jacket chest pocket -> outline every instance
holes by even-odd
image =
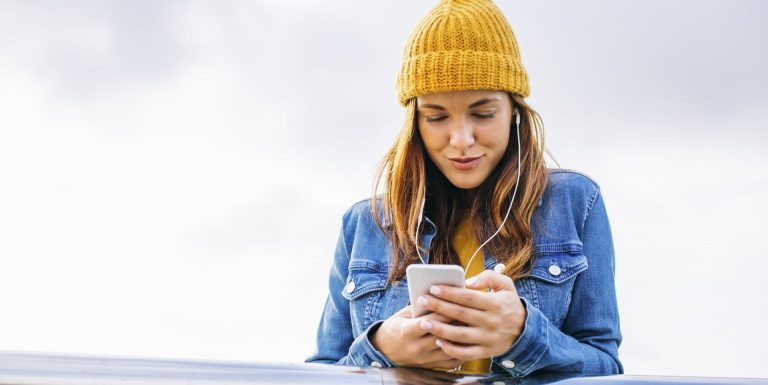
[[[517,280],[516,286],[520,296],[524,297],[545,314],[552,324],[558,327],[562,325],[570,305],[573,286],[578,274],[587,269],[588,265],[586,257],[578,250],[566,252],[549,253],[537,255],[531,274],[525,278]]]
[[[387,272],[380,271],[366,267],[360,267],[350,266],[347,283],[342,292],[343,297],[349,300],[350,313],[353,329],[353,335],[356,337],[363,332],[374,322],[388,318],[408,304],[408,297],[407,282],[403,280],[387,287],[386,282],[388,276]]]

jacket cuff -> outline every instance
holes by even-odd
[[[373,334],[384,321],[380,320],[371,324],[367,330],[359,335],[353,342],[349,349],[349,356],[356,365],[360,367],[395,367],[396,365],[383,354],[374,347],[371,340]]]
[[[541,311],[530,303],[527,299],[521,297],[527,313],[523,331],[508,351],[501,355],[493,358],[493,362],[515,377],[521,377],[529,374],[547,350],[548,331],[547,326],[548,321]]]

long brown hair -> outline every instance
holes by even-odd
[[[465,191],[452,185],[427,156],[417,125],[416,112],[416,97],[407,103],[405,123],[395,142],[385,156],[378,171],[371,203],[373,217],[377,225],[386,235],[392,247],[392,267],[389,272],[388,284],[403,277],[407,265],[419,261],[417,251],[419,237],[416,233],[422,198],[427,194],[424,213],[438,228],[430,246],[430,264],[458,264],[458,257],[450,245],[450,238],[464,215],[468,216],[477,240],[487,240],[500,226],[510,202],[517,177],[517,137],[513,121],[510,131],[510,141],[502,159],[486,180],[481,184],[466,207],[462,207],[460,198]],[[531,217],[546,186],[548,174],[544,160],[543,124],[539,115],[521,97],[508,92],[513,105],[520,117],[519,129],[521,154],[519,184],[513,208],[507,221],[496,237],[485,246],[501,262],[505,264],[505,274],[514,279],[529,273],[533,256],[533,233],[531,227]],[[380,218],[376,193],[383,178],[385,189],[381,202],[381,210],[389,223],[387,227]],[[423,256],[428,250],[419,249]]]

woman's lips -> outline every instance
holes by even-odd
[[[452,166],[457,169],[463,171],[472,169],[478,166],[481,162],[482,156],[472,157],[452,158],[448,158]]]

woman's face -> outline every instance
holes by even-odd
[[[417,97],[417,110],[418,128],[430,158],[438,168],[454,186],[464,189],[474,189],[483,183],[503,157],[508,145],[512,118],[512,107],[510,97],[505,91],[485,90],[466,90],[426,94]]]

